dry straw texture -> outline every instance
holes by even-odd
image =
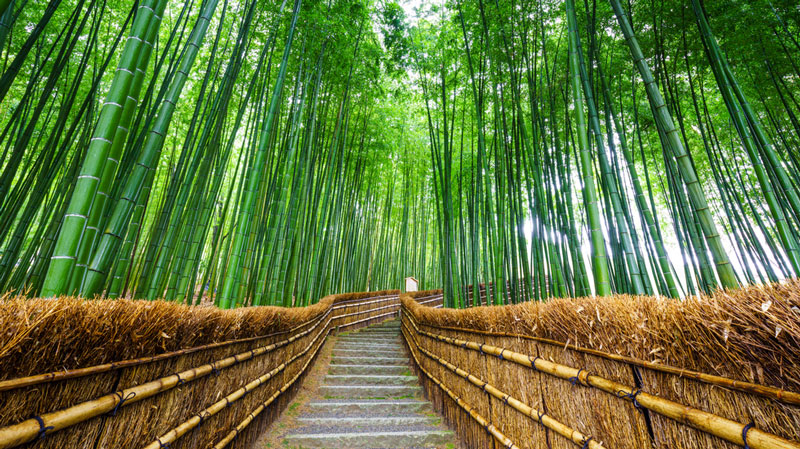
[[[405,309],[422,330],[448,337],[490,345],[569,366],[651,394],[745,424],[752,422],[756,428],[796,442],[800,433],[800,407],[788,400],[784,402],[679,375],[646,362],[763,385],[788,392],[800,392],[800,281],[781,284],[749,287],[738,291],[717,292],[711,296],[678,301],[648,297],[618,296],[603,298],[553,299],[546,302],[459,310],[429,308],[403,296]],[[546,411],[548,415],[612,448],[728,448],[741,447],[663,416],[635,408],[632,402],[593,388],[581,386],[481,352],[418,336],[420,346],[532,407]],[[453,374],[426,356],[420,357],[426,368],[522,448],[568,448],[577,446]],[[625,356],[645,363],[632,363],[614,357]],[[431,292],[417,292],[414,297],[429,296]],[[468,435],[475,430],[464,426]]]
[[[1,298],[0,312],[0,441],[5,427],[27,422],[34,416],[43,416],[124,390],[160,380],[166,387],[152,397],[130,397],[113,418],[106,412],[63,429],[50,430],[46,438],[27,443],[25,447],[48,448],[79,447],[106,448],[143,447],[231,393],[272,372],[264,382],[170,444],[172,448],[210,447],[221,440],[263,403],[270,403],[251,424],[239,432],[229,447],[250,447],[291,399],[305,371],[329,332],[341,326],[349,330],[389,317],[398,310],[397,290],[326,296],[313,306],[302,308],[257,307],[223,311],[212,307],[191,307],[158,301],[103,300],[87,301],[74,298],[45,299]],[[175,374],[194,369],[202,374],[169,388],[168,384],[177,382]],[[19,378],[26,378],[26,387],[13,385]],[[235,356],[229,367],[219,361]],[[65,374],[74,378],[52,380]]]

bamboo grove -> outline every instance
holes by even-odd
[[[765,1],[547,1],[453,0],[440,10],[431,10],[410,38],[415,42],[413,63],[420,76],[429,131],[439,229],[441,274],[449,306],[464,307],[478,302],[470,286],[487,285],[486,301],[497,304],[557,296],[582,296],[624,293],[679,297],[755,283],[774,282],[800,274],[797,193],[800,170],[798,147],[798,71],[800,11],[793,2]]]
[[[328,293],[396,288],[411,274],[426,288],[444,287],[448,307],[475,305],[482,284],[488,304],[617,293],[679,297],[749,284],[777,281],[800,274],[800,11],[794,1],[610,0],[471,0],[415,1],[325,0],[232,1],[0,0],[0,290],[46,297],[65,295],[149,298],[232,307],[243,305],[305,305]]]
[[[136,3],[76,0],[71,2],[12,2],[4,13],[2,96],[2,236],[1,287],[47,297],[58,295],[158,298],[193,303],[202,297],[226,308],[244,304],[304,305],[330,292],[366,290],[401,283],[404,272],[432,271],[434,243],[426,240],[430,209],[410,199],[423,195],[424,173],[399,158],[402,122],[387,127],[387,108],[380,103],[382,50],[371,24],[373,11],[358,3],[285,0],[279,4],[206,0],[199,2],[140,1]]]

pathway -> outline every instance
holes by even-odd
[[[274,425],[272,433],[280,436],[272,440],[280,443],[264,447],[306,448],[455,448],[456,444],[454,433],[441,425],[439,417],[432,411],[431,404],[422,398],[422,391],[417,378],[410,370],[408,354],[402,343],[398,320],[392,320],[353,332],[340,334],[335,340],[331,357],[323,353],[317,363],[324,371],[317,386],[311,378],[309,394],[300,396],[284,415]]]

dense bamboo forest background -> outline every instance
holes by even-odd
[[[619,293],[679,298],[725,288],[779,281],[800,275],[800,6],[793,0],[524,1],[520,0],[325,0],[232,1],[0,0],[0,290],[45,297],[63,295],[156,298],[193,304],[303,306],[329,293],[397,288],[406,276],[416,276],[422,289],[444,288],[446,306],[472,306],[483,283],[488,304]]]

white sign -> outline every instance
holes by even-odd
[[[408,292],[414,292],[418,291],[418,281],[413,277],[406,277],[405,280],[405,291]]]

